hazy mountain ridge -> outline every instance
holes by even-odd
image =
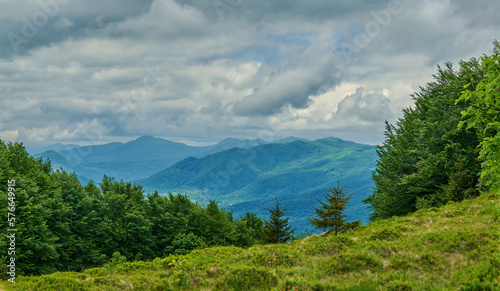
[[[222,207],[233,210],[236,216],[242,215],[247,211],[253,212],[262,217],[266,217],[276,198],[289,210],[288,214],[294,219],[294,226],[301,230],[309,226],[306,218],[313,216],[313,206],[317,206],[317,198],[322,198],[322,194],[339,182],[351,192],[356,192],[347,209],[348,219],[365,219],[369,212],[361,202],[370,194],[373,186],[371,175],[376,163],[376,146],[358,144],[335,138],[326,138],[311,142],[295,141],[284,143],[272,143],[246,149],[236,148],[199,158],[191,157],[179,162],[152,176],[138,181],[148,193],[157,190],[161,193],[174,192],[188,193],[191,198],[202,203],[208,203],[210,199],[219,202]]]
[[[37,157],[54,159],[53,164],[54,169],[62,168],[69,172],[76,172],[81,182],[85,183],[91,179],[95,181],[101,180],[104,174],[114,177],[119,180],[130,181],[148,177],[189,156],[202,157],[236,147],[247,148],[268,143],[262,139],[244,140],[229,138],[210,146],[190,146],[186,144],[148,136],[143,136],[126,143],[115,142],[101,145],[82,146],[72,145],[54,144],[41,149],[31,148],[31,153]],[[291,140],[298,138],[291,137],[276,142]]]

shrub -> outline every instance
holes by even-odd
[[[462,211],[459,209],[452,209],[450,210],[446,210],[444,213],[444,217],[448,217],[449,218],[458,216],[463,215],[463,211]]]
[[[338,273],[357,272],[364,270],[375,270],[381,268],[382,264],[379,260],[367,254],[339,254],[341,255],[336,255],[331,258],[331,264],[329,269],[334,273]]]
[[[236,290],[262,290],[264,285],[270,289],[278,284],[278,278],[265,269],[250,267],[244,267],[242,268],[234,269],[220,279],[216,281],[214,285],[217,290],[225,289]]]
[[[315,237],[311,238],[311,240],[315,240],[314,244],[310,243],[306,247],[305,253],[309,255],[332,255],[337,253],[341,250],[347,247],[355,245],[354,241],[346,236],[342,235],[336,236],[329,236],[327,240],[318,238],[316,241]]]
[[[475,267],[470,268],[463,273],[458,275],[461,276],[462,286],[462,290],[497,290],[500,286],[500,254],[496,254],[495,256]]]
[[[419,259],[420,265],[421,265],[429,267],[433,267],[437,265],[438,259],[434,254],[427,253],[423,253],[420,257],[420,261]]]
[[[38,278],[38,280],[29,281],[23,280],[24,282],[20,284],[14,284],[15,289],[20,290],[66,290],[70,291],[75,290],[85,290],[82,283],[73,278],[68,278],[68,273],[55,273],[50,275],[44,275]]]
[[[191,278],[190,275],[183,271],[176,271],[170,278],[170,282],[171,282],[173,286],[183,288],[183,287],[186,288],[191,287],[191,283],[190,282]]]
[[[407,259],[405,259],[397,257],[391,257],[390,259],[391,267],[396,270],[406,270],[410,268],[411,266],[411,265]]]
[[[271,252],[261,252],[257,253],[251,263],[259,266],[275,268],[281,266],[287,267],[291,267],[295,265],[297,261],[299,255],[294,252],[286,251],[286,252],[281,249],[276,249]]]
[[[164,255],[176,254],[177,255],[184,255],[195,249],[200,246],[200,238],[190,232],[187,234],[183,233],[179,233],[173,240],[171,245],[166,247],[164,251]]]
[[[119,267],[119,265],[125,262],[126,262],[126,258],[119,253],[120,252],[115,252],[112,257],[110,261],[106,264],[104,265],[104,269],[105,269],[110,273],[115,273],[118,271]]]
[[[396,230],[389,228],[383,228],[377,230],[371,235],[369,239],[372,240],[392,240],[396,239],[400,237],[400,232],[399,232]]]

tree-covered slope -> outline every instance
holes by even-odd
[[[0,280],[22,275],[32,275],[47,274],[58,271],[79,271],[86,268],[100,266],[111,258],[114,252],[120,252],[126,260],[149,260],[169,254],[185,253],[197,247],[202,240],[204,246],[251,246],[260,240],[259,235],[263,222],[253,214],[247,212],[243,218],[235,218],[227,211],[220,208],[214,200],[204,206],[192,202],[184,195],[170,195],[163,197],[156,193],[146,196],[141,186],[129,182],[117,181],[105,175],[98,185],[90,181],[85,187],[80,183],[75,174],[69,174],[63,171],[51,171],[51,163],[30,157],[21,143],[5,143],[0,139],[0,179],[6,182],[0,184],[0,249],[5,250],[0,256]],[[15,269],[15,273],[7,274],[11,267]],[[7,267],[14,260],[15,266]],[[56,161],[59,156],[53,155]]]
[[[295,141],[280,144],[274,143],[245,149],[235,148],[201,158],[187,158],[146,179],[138,181],[149,191],[188,193],[191,198],[205,204],[211,199],[218,201],[224,208],[234,210],[236,217],[248,211],[256,213],[263,218],[277,199],[289,210],[288,214],[292,217],[294,227],[301,231],[308,227],[307,217],[313,216],[313,207],[325,191],[339,182],[355,194],[347,210],[351,219],[367,218],[368,213],[361,201],[368,196],[373,185],[371,178],[372,172],[375,168],[376,151],[374,146],[358,144],[335,138],[325,138],[313,142]]]
[[[259,245],[244,249],[233,247],[200,248],[186,255],[173,255],[147,262],[121,262],[119,256],[101,268],[90,269],[79,273],[57,273],[42,276],[18,278],[16,285],[5,282],[0,286],[8,290],[498,290],[500,286],[500,209],[500,195],[485,194],[477,198],[458,203],[451,202],[444,207],[424,209],[410,215],[377,221],[340,236],[313,236],[282,245]]]
[[[370,204],[372,220],[407,214],[422,208],[443,205],[450,201],[455,202],[474,197],[490,189],[500,189],[500,101],[500,43],[495,41],[492,55],[460,62],[458,67],[454,68],[451,63],[447,63],[445,68],[439,67],[433,81],[428,83],[413,95],[415,102],[413,107],[404,109],[404,116],[394,124],[387,124],[385,134],[386,139],[377,151],[379,157],[374,175],[375,189],[366,202]]]

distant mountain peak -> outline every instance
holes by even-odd
[[[145,135],[140,137],[134,140],[137,141],[147,141],[160,139],[153,136],[147,135]]]
[[[326,137],[328,138],[324,138],[313,141],[313,143],[320,143],[330,145],[328,146],[343,147],[362,146],[362,147],[366,146],[371,147],[370,145],[361,144],[351,141],[347,141],[339,138],[331,137]]]
[[[31,155],[34,155],[49,151],[53,151],[58,152],[65,150],[70,150],[81,146],[74,144],[63,144],[59,142],[58,143],[52,144],[51,145],[39,148],[35,147],[31,148],[28,149]]]
[[[341,142],[345,141],[339,138],[333,137],[325,137],[327,138],[322,138],[315,141],[329,141]]]
[[[273,141],[273,143],[286,143],[296,141],[311,142],[308,139],[295,137],[296,136],[291,136],[284,138]]]
[[[221,144],[231,142],[237,142],[242,140],[235,138],[226,138],[219,142],[219,144]]]

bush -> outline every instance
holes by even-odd
[[[428,267],[433,268],[437,265],[438,261],[438,258],[433,254],[427,253],[423,253],[420,257],[419,262],[420,264],[418,265],[423,265],[424,267]]]
[[[114,252],[112,258],[107,264],[104,265],[104,269],[105,269],[110,273],[115,273],[118,271],[119,267],[119,265],[125,262],[126,262],[126,258],[119,253],[120,252]]]
[[[195,249],[200,246],[200,238],[190,232],[189,234],[179,233],[173,240],[171,245],[166,247],[164,251],[165,256],[172,254],[180,255],[184,255]]]
[[[341,250],[347,247],[355,245],[355,242],[346,236],[342,235],[337,236],[329,236],[328,240],[322,239],[318,236],[313,237],[309,240],[314,240],[315,244],[309,243],[306,247],[305,253],[309,255],[332,255],[337,253]]]
[[[382,264],[379,260],[367,254],[339,254],[341,255],[336,255],[331,258],[330,270],[334,273],[338,273],[357,272],[365,270],[375,270],[381,268]]]
[[[76,280],[76,279],[68,277],[72,273],[56,273],[49,275],[44,275],[33,281],[24,279],[22,284],[13,284],[14,290],[66,290],[70,291],[75,290],[85,290],[83,283]]]
[[[257,253],[251,263],[260,266],[274,268],[281,266],[287,267],[291,267],[295,265],[298,259],[299,255],[298,253],[288,251],[284,251],[281,249],[276,249],[271,252],[261,252]]]
[[[405,259],[398,257],[391,257],[390,259],[391,267],[396,270],[408,270],[411,266],[411,265],[407,259]]]
[[[221,279],[217,280],[214,285],[216,290],[228,289],[233,290],[262,290],[263,286],[267,286],[269,289],[277,285],[278,281],[278,278],[265,269],[249,267],[245,267],[232,270],[226,275]]]
[[[495,256],[475,267],[470,268],[461,274],[462,290],[498,290],[500,286],[500,255],[496,254]]]
[[[396,239],[400,237],[400,233],[397,231],[393,229],[387,228],[384,228],[377,230],[371,235],[369,239],[372,240],[392,240]]]

